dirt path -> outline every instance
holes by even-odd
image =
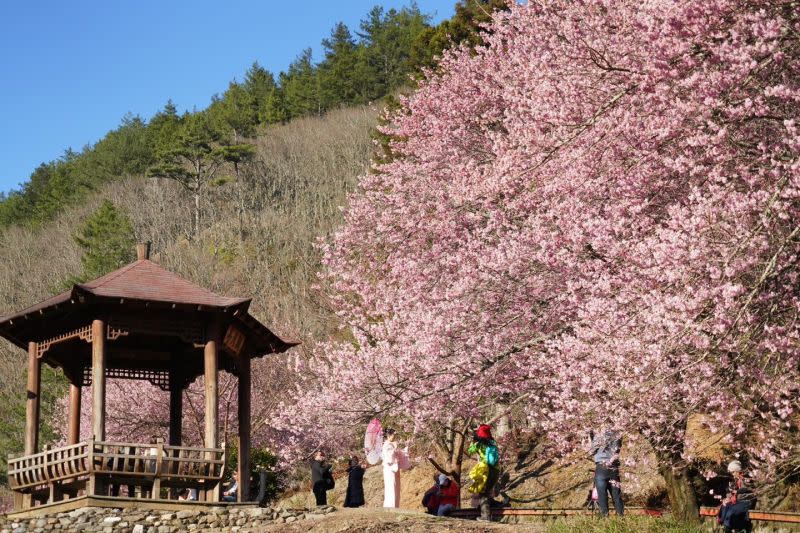
[[[438,518],[418,512],[401,510],[393,511],[371,508],[365,509],[340,509],[333,513],[309,520],[286,524],[277,524],[264,527],[259,532],[286,532],[299,533],[312,532],[319,533],[325,532],[342,533],[347,532],[360,533],[399,532],[406,533],[433,533],[454,531],[470,533],[516,532],[527,533],[541,533],[546,530],[540,524],[515,524],[483,523],[472,520]]]

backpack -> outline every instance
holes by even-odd
[[[499,461],[499,452],[497,446],[493,445],[490,445],[486,447],[485,453],[485,457],[487,465],[492,467],[497,465]]]

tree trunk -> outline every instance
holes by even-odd
[[[192,236],[196,237],[199,231],[200,215],[200,194],[199,190],[195,190],[194,197],[194,215]]]
[[[463,459],[465,440],[464,435],[460,434],[455,436],[453,449],[450,464],[453,480],[461,487],[462,485],[461,481],[462,473]],[[461,491],[459,491],[457,502],[457,506],[461,508],[461,497],[460,495]]]
[[[658,459],[658,469],[665,481],[672,514],[680,522],[692,524],[699,524],[700,522],[698,502],[687,467],[678,454],[666,452],[655,452]]]
[[[467,422],[464,426],[464,430],[460,433],[452,429],[448,430],[450,434],[449,442],[446,448],[440,446],[440,451],[449,454],[448,462],[445,467],[438,464],[432,457],[428,459],[434,467],[442,473],[451,477],[461,487],[462,470],[463,464],[464,450],[467,440],[465,436],[471,422]],[[458,506],[461,507],[461,499],[459,490],[458,501]]]

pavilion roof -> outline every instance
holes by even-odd
[[[141,259],[87,283],[75,285],[72,289],[42,301],[18,312],[1,318],[0,324],[71,300],[77,291],[101,297],[183,304],[200,305],[209,307],[226,308],[248,303],[251,299],[223,297],[191,282],[147,259]]]
[[[0,335],[25,348],[25,341],[13,332],[15,323],[19,319],[38,316],[52,308],[57,308],[62,304],[89,296],[104,300],[151,302],[185,306],[189,305],[208,310],[218,309],[223,310],[233,309],[238,321],[258,339],[254,348],[262,353],[281,352],[299,343],[281,339],[247,312],[251,299],[220,296],[211,291],[191,282],[147,259],[139,259],[101,277],[83,284],[76,284],[71,289],[35,304],[22,310],[0,318]]]

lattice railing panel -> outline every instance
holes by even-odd
[[[136,380],[145,380],[165,391],[170,391],[169,371],[162,371],[138,369],[125,369],[107,368],[105,374],[106,378],[112,378]],[[83,371],[83,386],[89,386],[92,382],[92,371],[90,367],[85,367]]]

